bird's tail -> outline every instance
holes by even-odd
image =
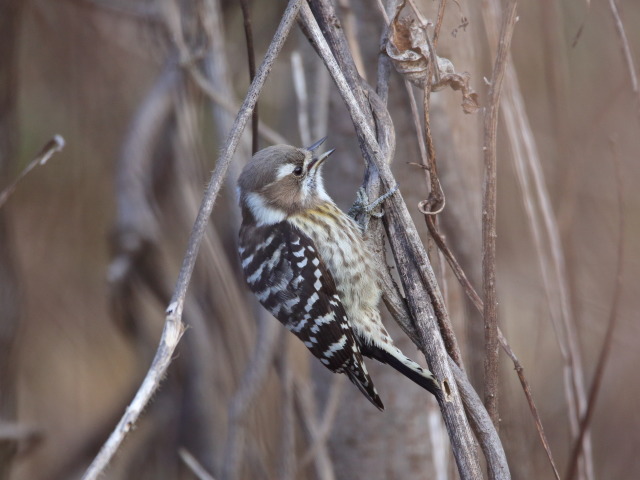
[[[348,376],[352,383],[358,387],[358,388],[368,400],[380,410],[384,410],[384,406],[369,375],[360,353],[354,353],[353,361],[344,366],[343,372]]]
[[[438,400],[442,400],[442,391],[439,383],[434,376],[429,370],[425,369],[407,357],[395,346],[390,346],[388,350],[374,345],[360,345],[362,355],[372,358],[389,365],[420,386],[434,395]]]

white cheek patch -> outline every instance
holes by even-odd
[[[296,167],[294,164],[292,164],[288,163],[280,166],[277,171],[276,180],[280,180],[287,176],[291,174]]]
[[[266,205],[262,197],[258,193],[252,192],[247,195],[246,200],[248,206],[256,220],[257,225],[261,226],[264,225],[272,225],[280,222],[286,219],[287,215],[283,210],[270,206]]]

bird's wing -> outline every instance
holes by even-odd
[[[319,255],[313,241],[298,228],[285,221],[269,226],[242,226],[240,233],[240,253],[243,271],[248,284],[264,307],[291,331],[303,341],[305,345],[326,367],[335,372],[347,374],[354,384],[379,408],[384,408],[363,363],[362,356],[336,288],[334,279]]]

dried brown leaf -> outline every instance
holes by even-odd
[[[449,87],[462,93],[462,105],[464,113],[474,113],[479,107],[478,96],[469,85],[470,76],[467,72],[461,73],[456,73],[454,65],[449,59],[432,54],[427,30],[428,22],[420,19],[409,8],[406,14],[402,15],[405,3],[398,9],[389,26],[389,37],[385,46],[385,50],[396,70],[406,79],[420,88],[424,88],[424,84],[427,79],[429,63],[434,58],[437,64],[436,68],[431,79],[431,91],[437,91]]]

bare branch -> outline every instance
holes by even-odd
[[[496,278],[496,209],[497,199],[496,185],[497,155],[496,151],[499,104],[502,87],[511,40],[516,21],[517,0],[511,0],[504,13],[499,42],[489,93],[489,103],[485,114],[484,137],[485,174],[483,204],[483,280],[485,336],[485,404],[495,427],[499,428],[498,395],[499,365],[498,346],[498,333]]]
[[[300,8],[303,0],[290,0],[279,26],[256,76],[250,87],[242,107],[235,120],[231,131],[226,141],[206,191],[191,234],[183,263],[171,302],[167,309],[167,314],[159,346],[149,371],[132,402],[109,438],[83,476],[85,480],[95,479],[103,472],[124,439],[136,423],[142,411],[159,385],[170,363],[176,347],[184,331],[182,316],[187,290],[194,267],[199,248],[206,229],[211,212],[234,152],[272,66],[284,43]]]

